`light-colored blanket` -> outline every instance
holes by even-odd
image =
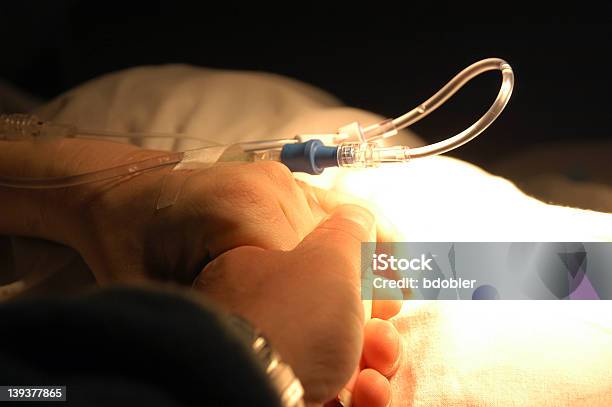
[[[393,380],[393,406],[612,406],[612,304],[608,302],[418,302],[408,301],[394,322],[402,334],[404,351],[401,368]],[[66,93],[38,110],[41,117],[84,127],[126,131],[188,132],[192,135],[222,143],[286,137],[299,133],[333,132],[340,126],[356,120],[366,125],[382,119],[371,113],[343,106],[332,96],[302,83],[269,74],[220,71],[173,65],[139,68],[105,76]],[[408,239],[427,241],[581,241],[612,240],[612,215],[603,213],[547,205],[524,194],[507,180],[493,176],[468,163],[445,157],[436,157],[393,168],[350,172],[333,170],[320,177],[301,176],[306,182],[351,193],[374,202]],[[150,148],[181,149],[192,147],[186,140],[180,143],[159,140],[145,140],[143,145]],[[405,131],[394,144],[420,145],[423,141]],[[34,256],[21,241],[16,248],[29,253],[29,260],[51,255],[53,247]],[[25,270],[32,266],[20,262]]]

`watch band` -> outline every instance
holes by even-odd
[[[236,329],[246,341],[268,376],[273,387],[280,398],[283,407],[304,407],[303,394],[304,396],[304,390],[299,380],[289,365],[283,362],[279,355],[270,344],[266,337],[246,320],[239,316],[231,315],[229,319],[230,324]]]

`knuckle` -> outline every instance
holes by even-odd
[[[284,164],[274,161],[262,161],[254,163],[254,164],[260,173],[262,173],[276,184],[282,186],[290,186],[296,183],[292,174],[288,168]]]
[[[329,221],[323,224],[318,227],[318,230],[328,232],[328,234],[338,240],[351,241],[357,244],[361,243],[364,239],[364,233],[363,228],[359,225],[351,221],[339,222],[335,222]]]
[[[220,193],[223,198],[245,204],[260,204],[268,199],[266,189],[266,185],[262,183],[259,178],[247,172],[237,172],[239,173],[232,174],[220,180]]]

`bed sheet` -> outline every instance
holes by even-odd
[[[612,311],[609,302],[441,302],[406,301],[401,314],[392,320],[401,333],[404,350],[400,370],[392,380],[394,406],[603,406],[612,404]],[[115,130],[171,132],[182,131],[221,143],[290,136],[299,132],[333,131],[341,125],[357,120],[365,124],[380,121],[380,117],[368,112],[344,106],[338,100],[322,91],[294,80],[263,73],[222,71],[179,65],[143,67],[104,76],[68,92],[38,109],[37,113],[43,118],[72,123],[83,127]],[[603,213],[547,205],[524,194],[512,183],[459,160],[439,157],[414,162],[404,166],[360,172],[328,171],[324,177],[300,176],[303,180],[317,186],[337,189],[370,200],[392,221],[406,238],[427,241],[483,241],[612,240],[612,215]],[[30,260],[59,257],[55,269],[44,261],[44,282],[61,292],[77,279],[81,284],[92,283],[84,275],[84,265],[63,247],[20,239],[13,241],[17,253],[16,264],[22,271],[36,269]],[[187,141],[143,140],[144,147],[176,150],[192,147]],[[423,144],[414,134],[404,131],[398,143],[413,145]]]

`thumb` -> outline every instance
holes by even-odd
[[[376,224],[374,215],[366,209],[356,205],[342,205],[337,208],[307,236],[303,240],[295,250],[301,251],[311,255],[313,251],[317,252],[317,256],[328,261],[340,260],[344,259],[351,262],[354,270],[359,271],[359,266],[362,242],[376,242]]]
[[[383,241],[393,241],[402,240],[403,235],[401,233],[390,220],[386,218],[380,208],[368,201],[355,196],[343,193],[333,189],[324,189],[313,186],[301,181],[297,182],[303,190],[313,211],[322,210],[329,213],[342,204],[351,204],[366,208],[372,213],[376,215],[377,238]]]

